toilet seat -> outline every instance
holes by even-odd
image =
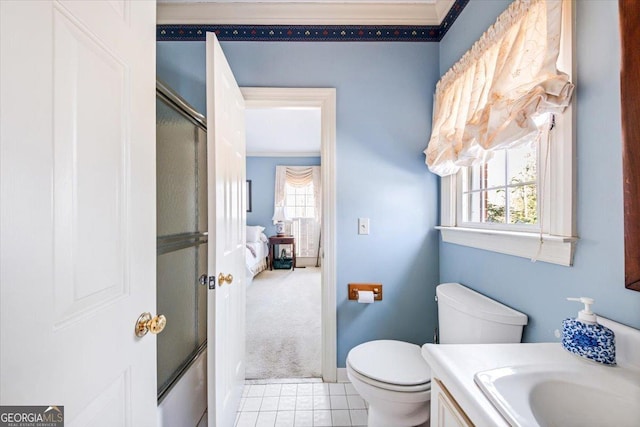
[[[362,382],[371,386],[385,390],[392,391],[407,393],[415,393],[419,392],[428,391],[431,389],[431,383],[430,381],[426,383],[418,385],[410,386],[406,386],[398,385],[390,383],[383,382],[372,379],[363,375],[357,371],[347,362],[347,367],[349,375]]]
[[[352,349],[347,356],[347,366],[359,380],[375,387],[393,391],[408,392],[417,392],[430,390],[431,371],[429,366],[422,356],[420,346],[405,342],[389,340],[379,340],[364,343]]]

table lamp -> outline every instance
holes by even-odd
[[[278,236],[285,236],[285,221],[288,221],[289,219],[286,214],[286,209],[282,206],[280,206],[275,208],[274,214],[272,218],[273,221],[276,226],[276,232]]]

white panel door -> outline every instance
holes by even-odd
[[[4,1],[0,1],[0,26],[1,196],[0,375],[0,405],[64,405],[66,426],[150,426],[156,424],[156,339],[149,335],[140,340],[134,333],[134,323],[142,312],[155,310],[155,2],[124,0],[96,1]]]
[[[244,100],[215,34],[207,33],[206,57],[207,65],[207,118],[208,136],[209,240],[208,271],[216,276],[215,290],[210,289],[208,299],[208,390],[209,426],[225,427],[233,425],[240,400],[245,372],[244,358],[245,346],[245,224],[246,220],[245,181],[246,175],[245,150]]]

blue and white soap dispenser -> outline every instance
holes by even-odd
[[[585,305],[584,309],[578,312],[578,317],[574,319],[568,318],[563,321],[562,347],[569,352],[592,361],[606,365],[615,365],[615,337],[613,331],[606,327],[597,323],[597,317],[591,310],[591,306],[594,302],[593,298],[583,297],[578,298],[567,298],[567,300],[580,302]]]

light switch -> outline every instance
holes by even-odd
[[[358,234],[363,235],[368,235],[370,231],[370,223],[369,218],[358,218]]]

